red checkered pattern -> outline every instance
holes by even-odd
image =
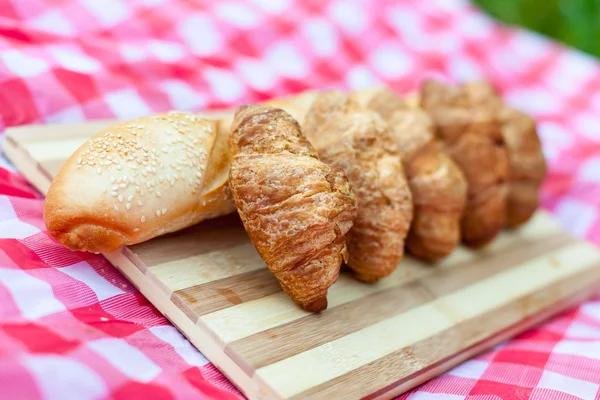
[[[399,92],[411,91],[427,76],[437,76],[457,81],[484,77],[495,83],[509,103],[536,116],[551,170],[543,189],[543,202],[573,234],[600,243],[600,67],[594,59],[533,34],[501,26],[462,0],[347,1],[237,0],[222,1],[150,0],[0,0],[0,128],[22,124],[66,122],[112,117],[127,118],[171,109],[192,110],[236,105],[316,87],[363,88],[383,81]],[[42,197],[0,157],[0,399],[136,399],[241,398],[240,393],[154,309],[103,257],[70,252],[59,245],[46,233],[42,220]],[[464,364],[401,397],[405,399],[600,399],[600,299],[593,300]]]

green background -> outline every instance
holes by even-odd
[[[600,0],[473,0],[477,4],[490,14],[505,23],[522,26],[531,29],[586,52],[596,56],[600,57]]]

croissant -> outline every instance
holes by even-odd
[[[516,227],[528,221],[538,207],[538,191],[546,173],[546,163],[541,148],[541,144],[536,130],[535,121],[527,115],[509,107],[503,106],[499,114],[502,125],[502,134],[507,148],[510,168],[508,182],[507,212],[505,225],[511,228]]]
[[[358,203],[357,215],[352,228],[348,233],[346,240],[349,256],[347,264],[354,272],[357,279],[367,282],[374,282],[393,272],[404,254],[404,240],[408,232],[413,212],[412,197],[405,176],[400,155],[384,120],[372,111],[361,111],[360,105],[343,92],[331,91],[320,94],[308,110],[303,127],[304,132],[318,152],[321,160],[344,171],[349,180],[356,195]]]
[[[338,278],[342,259],[347,257],[345,234],[351,229],[356,213],[356,199],[349,183],[343,172],[320,161],[315,150],[301,132],[299,124],[285,111],[267,106],[245,106],[238,109],[233,120],[230,146],[233,158],[230,173],[230,185],[234,200],[243,224],[258,252],[270,270],[279,281],[283,290],[302,308],[308,311],[319,312],[327,307],[327,290]]]
[[[447,153],[462,170],[468,184],[467,203],[461,225],[463,240],[465,244],[476,248],[484,246],[494,239],[505,224],[508,170],[508,158],[497,113],[501,104],[498,96],[489,84],[481,82],[466,83],[459,86],[449,86],[433,81],[426,81],[421,88],[420,99],[420,106],[429,113],[433,120],[437,137],[441,140]]]
[[[465,179],[460,169],[437,145],[433,131],[433,121],[423,110],[408,107],[402,99],[390,90],[382,89],[375,91],[358,93],[357,96],[366,107],[377,112],[389,123],[392,135],[401,153],[414,204],[414,216],[406,243],[407,251],[419,258],[429,261],[435,261],[448,255],[457,247],[461,240],[460,223],[466,201],[467,187]]]

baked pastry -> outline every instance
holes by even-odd
[[[427,113],[420,109],[408,106],[399,96],[387,89],[380,89],[376,91],[358,93],[357,96],[366,107],[379,113],[389,124],[392,136],[400,151],[412,195],[414,207],[414,216],[406,243],[407,251],[419,258],[429,261],[436,261],[448,255],[459,245],[461,238],[461,220],[466,202],[467,188],[465,179],[460,169],[438,146],[433,131],[433,122]]]
[[[124,245],[136,244],[166,233],[182,229],[204,220],[233,212],[236,209],[227,184],[230,164],[227,129],[217,122],[203,119],[192,113],[170,112],[123,122],[97,134],[77,150],[65,163],[51,184],[44,207],[44,220],[50,234],[72,250],[96,252],[111,252]]]
[[[433,81],[426,81],[421,88],[420,105],[433,118],[436,135],[442,142],[445,150],[462,170],[468,184],[468,192],[467,203],[462,221],[462,237],[465,244],[477,248],[482,247],[492,241],[503,227],[505,222],[508,172],[508,158],[497,113],[501,106],[501,101],[491,86],[483,82],[466,83],[459,86],[449,86]]]
[[[317,153],[302,133],[299,124],[286,111],[263,105],[239,107],[233,120],[230,144],[233,157],[230,175],[230,185],[239,214],[249,236],[266,265],[279,281],[283,290],[303,309],[315,312],[324,310],[327,306],[327,290],[337,279],[342,261],[347,255],[345,236],[352,226],[352,222],[356,215],[356,200],[350,184],[340,169],[331,167],[319,160]]]
[[[384,120],[374,112],[361,110],[359,104],[342,92],[331,91],[322,93],[315,99],[307,113],[303,128],[304,132],[318,152],[321,160],[344,171],[349,180],[356,195],[358,203],[358,211],[352,228],[346,236],[349,258],[346,264],[353,270],[357,279],[367,282],[375,282],[393,272],[404,255],[404,241],[409,229],[413,213],[412,197],[403,168],[400,155]]]
[[[546,163],[542,152],[541,145],[536,129],[535,121],[530,116],[504,105],[499,113],[502,126],[502,133],[507,150],[509,162],[508,191],[506,217],[505,225],[513,229],[529,220],[534,213],[538,206],[538,192],[546,173]]]

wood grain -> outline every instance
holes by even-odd
[[[266,330],[232,343],[232,348],[241,354],[253,367],[258,368],[265,366],[326,343],[395,315],[399,313],[424,304],[467,285],[514,267],[536,256],[542,255],[549,251],[570,244],[563,234],[548,237],[546,241],[533,243],[526,241],[518,242],[509,252],[507,257],[487,256],[473,262],[465,262],[435,274],[428,274],[422,277],[326,311],[318,319],[307,317],[296,320],[287,324]],[[278,348],[278,353],[267,353],[261,350],[270,347]]]
[[[361,284],[343,273],[329,292],[329,309],[317,315],[301,311],[285,295],[252,246],[236,214],[202,223],[190,228],[106,255],[111,262],[220,369],[251,399],[309,398],[322,399],[390,398],[411,388],[594,293],[600,286],[600,253],[595,247],[569,238],[547,213],[539,212],[531,222],[516,231],[505,232],[486,249],[478,252],[460,248],[434,267],[407,257],[391,276],[374,285]],[[100,121],[95,123],[64,126],[37,126],[9,129],[4,151],[22,173],[43,193],[48,189],[51,179],[71,152],[92,135],[114,121]]]

